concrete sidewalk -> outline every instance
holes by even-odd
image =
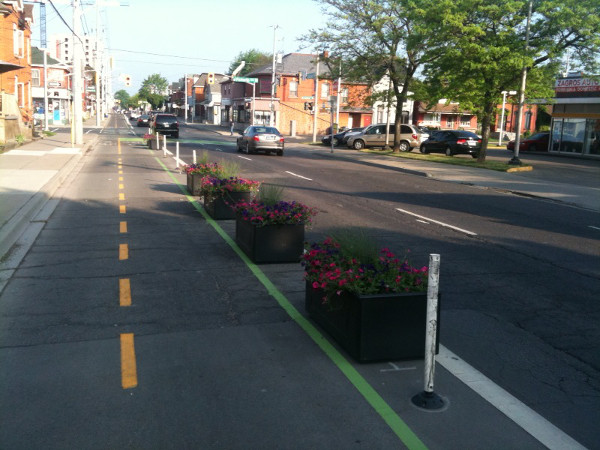
[[[76,146],[71,145],[71,134],[62,130],[51,136],[29,142],[23,145],[0,154],[0,258],[6,255],[26,228],[28,223],[34,219],[36,215],[43,207],[76,166],[80,159],[97,141],[98,135],[93,133],[83,135],[83,144]],[[85,128],[95,128],[95,118],[91,118],[83,124]]]

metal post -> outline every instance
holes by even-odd
[[[426,334],[425,341],[424,376],[424,391],[412,397],[412,403],[417,406],[424,409],[431,410],[442,409],[445,405],[444,400],[434,392],[435,357],[436,349],[438,322],[437,324],[438,310],[439,276],[440,264],[440,254],[430,254],[429,265],[427,300]]]
[[[337,92],[336,113],[336,122],[338,126],[338,132],[340,128],[339,113],[339,111],[340,101],[339,101],[341,94],[341,80],[342,62],[340,58],[339,73],[337,87]]]
[[[273,47],[272,70],[271,90],[270,111],[270,115],[269,124],[271,127],[275,126],[274,115],[274,106],[275,84],[276,59],[276,31],[279,26],[274,24],[273,29]]]
[[[193,150],[193,164],[195,165],[197,163],[197,159],[196,150]],[[177,149],[178,147],[178,143],[180,142],[177,142]]]
[[[502,145],[503,135],[505,107],[507,91],[502,91],[503,98],[502,103],[501,118],[500,125],[500,129],[498,145],[500,146]]]
[[[101,114],[100,83],[101,72],[99,70],[100,62],[99,53],[99,47],[98,43],[99,39],[99,1],[96,1],[96,23],[95,56],[94,60],[95,68],[95,92],[96,122],[96,126],[100,128],[101,122]]]
[[[48,116],[49,112],[48,113],[49,106],[48,99],[47,68],[47,49],[45,48],[43,49],[44,55],[44,71],[43,75],[44,83],[43,89],[44,87],[44,131],[48,131]]]
[[[318,115],[318,88],[319,66],[319,54],[317,54],[316,64],[315,85],[314,105],[313,114],[314,114],[313,121],[313,137],[312,142],[315,143],[317,142],[317,129],[318,121],[317,123]]]
[[[160,146],[159,135],[157,131],[156,136],[156,149],[159,150],[160,148]],[[163,151],[165,150],[164,148]]]
[[[177,141],[176,144],[176,168],[179,169],[179,141]]]
[[[251,107],[252,109],[252,113],[251,124],[254,125],[254,123],[255,117],[254,119],[255,113],[255,91],[256,83],[252,83],[253,92],[252,97],[252,103]]]
[[[331,143],[331,148],[330,153],[334,153],[334,128],[333,119],[334,115],[333,106],[333,100],[334,96],[330,97],[332,98],[330,106],[330,112],[331,140],[330,145]]]
[[[185,100],[184,107],[184,123],[187,123],[187,113],[188,109],[187,92],[187,74],[184,74],[184,102]]]
[[[80,35],[81,25],[81,13],[79,0],[73,0],[73,36],[74,52],[72,61],[73,63],[73,92],[73,127],[73,140],[75,145],[79,145],[83,144],[83,124],[82,115],[83,113],[82,102],[82,44]]]
[[[524,63],[521,76],[521,84],[519,90],[519,101],[517,117],[517,126],[515,139],[514,154],[513,158],[509,160],[509,164],[514,165],[521,165],[521,162],[519,158],[521,126],[522,126],[522,115],[525,97],[526,81],[528,68]],[[533,1],[529,0],[529,5],[526,29],[525,53],[527,53],[529,45],[530,25]]]

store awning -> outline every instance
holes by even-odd
[[[0,73],[5,73],[11,71],[20,69],[24,67],[17,64],[10,63],[6,61],[0,60]]]

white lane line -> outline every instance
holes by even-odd
[[[596,230],[600,230],[600,228],[595,226],[590,226],[588,227]]]
[[[58,128],[56,128],[50,131],[54,132],[57,132],[58,130]]]
[[[440,344],[436,361],[447,370],[500,411],[540,442],[551,450],[576,449],[586,449],[583,446],[543,417],[496,384],[480,372]]]
[[[287,173],[293,176],[304,179],[309,181],[313,181],[312,179],[299,175],[289,171],[285,171],[285,173]]]
[[[84,134],[89,134],[92,130],[91,128],[90,130],[89,130]]]
[[[473,232],[463,229],[447,224],[443,222],[437,221],[427,217],[419,215],[415,213],[398,208],[396,208],[397,211],[425,220],[429,222],[435,223],[441,226],[449,228],[472,236],[477,236],[477,234]]]
[[[238,155],[238,157],[246,160],[252,161],[252,159],[250,158]]]

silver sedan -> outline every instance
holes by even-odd
[[[264,151],[268,154],[272,152],[276,152],[278,156],[283,156],[284,148],[284,138],[281,134],[275,127],[263,126],[249,126],[244,131],[237,139],[237,150],[248,153],[252,153],[258,151]]]

